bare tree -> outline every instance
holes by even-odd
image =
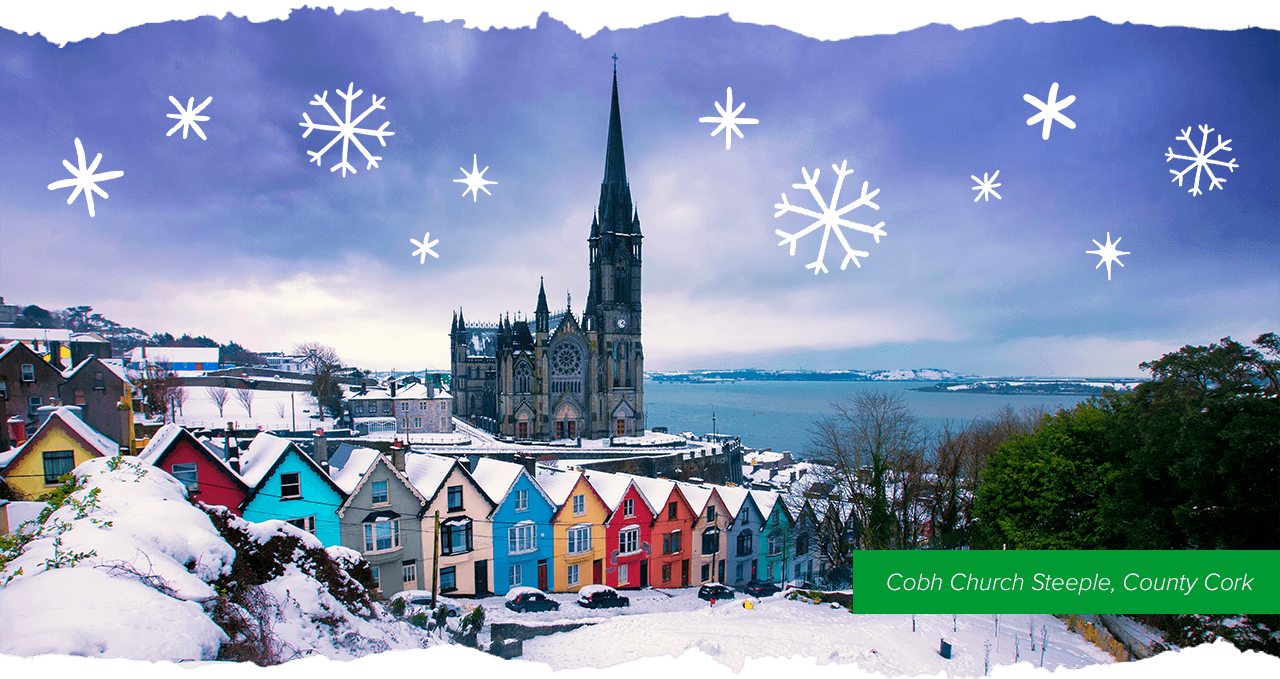
[[[335,374],[342,366],[342,362],[333,347],[315,342],[307,342],[295,346],[294,353],[302,358],[302,362],[312,380],[312,392],[319,404],[322,418],[326,408],[334,417],[340,416],[342,410],[341,395]]]
[[[168,362],[148,362],[144,368],[141,387],[145,415],[153,417],[159,415],[162,419],[170,420],[174,391],[180,388],[181,380],[175,373],[170,370]]]
[[[279,418],[284,419],[286,412],[286,406],[284,402],[278,400],[275,404],[276,411]]]
[[[249,416],[252,417],[251,407],[255,394],[255,390],[247,387],[235,388],[235,398],[246,410]]]
[[[219,386],[208,388],[208,398],[215,403],[219,411],[219,418],[223,418],[223,408],[229,397],[229,392],[225,387]]]
[[[812,431],[811,459],[832,469],[832,498],[846,500],[852,505],[851,520],[856,523],[856,544],[864,548],[877,549],[912,546],[917,532],[916,506],[923,491],[924,455],[926,436],[924,427],[912,414],[901,394],[862,392],[857,395],[831,404],[832,414],[818,421]],[[845,536],[827,536],[841,540]]]
[[[183,386],[177,386],[172,391],[171,397],[173,406],[177,413],[181,414],[188,397],[188,392]]]

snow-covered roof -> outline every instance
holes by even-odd
[[[652,511],[659,511],[666,502],[676,484],[673,480],[661,479],[625,474],[618,474],[631,480],[637,487]]]
[[[401,400],[449,399],[451,396],[447,391],[441,388],[435,388],[430,396],[428,394],[428,386],[420,383],[414,383],[398,390],[395,399]]]
[[[139,458],[150,464],[154,464],[161,454],[169,447],[182,431],[182,427],[175,423],[170,423],[163,426],[153,434],[147,446],[138,454]]]
[[[456,462],[454,458],[425,453],[405,453],[405,465],[406,475],[412,484],[423,496],[430,498],[435,494],[450,472]]]
[[[778,495],[773,492],[753,489],[749,491],[750,494],[761,514],[763,519],[767,521],[770,517],[775,504],[779,499]]]
[[[553,469],[542,466],[538,466],[535,481],[552,502],[554,506],[559,507],[564,504],[581,476],[581,472]]]
[[[351,494],[360,481],[373,465],[380,453],[379,451],[369,448],[359,447],[351,450],[341,468],[330,467],[330,476],[334,483],[346,493]]]
[[[115,442],[83,421],[72,408],[63,406],[54,411],[41,429],[53,422],[55,417],[60,419],[94,448],[105,456],[117,455],[120,451],[120,446]]]
[[[490,499],[497,504],[501,503],[523,470],[523,465],[482,457],[477,461],[475,470],[471,472],[472,477]]]
[[[144,351],[147,361],[153,363],[165,362],[176,363],[198,362],[203,363],[219,363],[220,349],[215,347],[138,347],[127,353],[130,363],[142,363]]]
[[[23,523],[36,520],[44,509],[49,506],[48,503],[32,501],[13,501],[5,503],[8,525],[8,531],[10,535],[14,534]]]
[[[716,489],[725,504],[726,511],[731,516],[736,516],[749,495],[747,489],[739,487],[716,486]]]
[[[70,341],[71,333],[68,329],[23,328],[5,327],[0,329],[0,341],[57,341],[65,343]]]
[[[713,490],[713,488],[703,485],[680,482],[676,484],[692,508],[696,513],[701,514],[710,498]]]
[[[588,469],[585,473],[592,487],[610,511],[616,510],[631,483],[629,478],[619,474]]]
[[[109,369],[127,383],[129,382],[123,363],[117,360],[105,359],[98,359],[100,363]],[[70,380],[79,370],[94,358],[90,357],[83,360],[78,364],[61,373],[64,380]]]
[[[354,394],[349,397],[348,400],[383,400],[391,398],[389,391],[382,389],[368,389],[365,394]]]
[[[254,488],[260,483],[279,457],[287,450],[292,442],[262,431],[255,437],[247,450],[240,452],[241,477],[250,488]]]

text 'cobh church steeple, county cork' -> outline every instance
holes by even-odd
[[[641,342],[641,231],[626,175],[615,63],[604,177],[588,240],[590,284],[586,306],[579,321],[572,312],[570,298],[564,311],[550,314],[544,287],[540,282],[532,330],[526,320],[505,315],[496,323],[468,324],[460,309],[455,315],[451,335],[452,386],[454,414],[496,433],[519,440],[592,439],[643,434],[643,354]]]

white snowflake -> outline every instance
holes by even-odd
[[[1076,97],[1071,95],[1060,101],[1056,100],[1059,84],[1055,81],[1051,86],[1047,103],[1041,101],[1037,98],[1029,94],[1024,94],[1025,101],[1040,109],[1040,112],[1027,120],[1027,125],[1032,125],[1043,120],[1042,139],[1048,140],[1050,136],[1050,130],[1053,120],[1057,121],[1070,129],[1075,129],[1076,125],[1071,119],[1062,114],[1061,110],[1067,107],[1075,101]]]
[[[438,244],[439,240],[430,240],[430,233],[426,232],[422,241],[410,238],[410,242],[419,247],[410,256],[420,256],[420,263],[425,265],[425,258],[428,253],[436,259],[440,256],[434,251],[431,248]]]
[[[460,168],[464,175],[465,179],[458,179],[452,180],[456,183],[464,183],[468,188],[464,190],[463,197],[469,192],[473,193],[473,203],[478,199],[478,190],[484,190],[488,195],[492,195],[490,191],[484,186],[489,185],[496,185],[497,182],[484,179],[483,174],[490,168],[487,166],[482,170],[478,170],[478,164],[477,155],[473,153],[473,169],[470,174],[464,168]]]
[[[972,174],[971,177],[979,185],[971,188],[980,192],[973,202],[977,202],[981,198],[989,201],[989,195],[993,195],[998,199],[1002,199],[999,193],[993,189],[1002,185],[999,183],[993,183],[998,176],[999,172],[998,169],[993,176],[988,177],[988,173],[984,173],[982,181]]]
[[[732,132],[740,138],[744,137],[737,124],[758,124],[760,120],[752,118],[736,118],[745,106],[745,102],[741,103],[737,108],[728,113],[728,109],[733,109],[732,90],[730,86],[727,90],[727,100],[724,108],[717,102],[713,102],[720,115],[719,117],[699,117],[699,123],[719,123],[718,127],[711,133],[713,137],[721,131],[725,129],[726,143],[726,151],[731,149]]]
[[[1111,263],[1114,262],[1123,267],[1124,263],[1119,261],[1119,256],[1131,254],[1130,252],[1119,251],[1116,247],[1122,238],[1117,238],[1113,244],[1108,231],[1106,239],[1107,242],[1105,246],[1094,239],[1092,240],[1099,249],[1094,251],[1086,251],[1087,254],[1098,254],[1101,258],[1095,269],[1106,263],[1108,275],[1108,280],[1111,280]]]
[[[354,85],[352,81],[346,93],[335,89],[336,93],[346,101],[345,118],[339,118],[327,102],[327,90],[321,95],[315,95],[311,105],[323,106],[337,125],[323,125],[314,123],[304,111],[304,122],[299,124],[308,130],[302,135],[304,139],[314,130],[334,131],[338,133],[324,148],[317,152],[307,151],[317,165],[322,166],[322,157],[338,140],[342,138],[342,161],[331,168],[331,172],[342,168],[344,179],[348,170],[354,174],[357,170],[347,162],[349,143],[354,143],[368,161],[367,169],[376,168],[381,157],[371,155],[358,139],[357,134],[376,136],[384,148],[386,145],[385,136],[394,136],[394,132],[385,131],[389,121],[376,130],[358,128],[358,124],[374,110],[385,109],[382,103],[387,97],[379,98],[372,94],[372,105],[355,119],[351,119],[351,103],[362,94],[363,90],[352,92]]]
[[[171,136],[181,127],[183,139],[187,138],[189,130],[193,128],[199,137],[203,140],[208,140],[196,121],[209,121],[209,116],[196,115],[212,101],[212,96],[207,97],[200,106],[193,108],[194,97],[190,97],[185,110],[175,97],[169,95],[169,99],[180,113],[174,114],[167,114],[167,117],[178,119],[178,123],[167,132],[166,136]]]
[[[781,194],[783,203],[775,204],[777,211],[774,218],[793,212],[815,218],[816,222],[793,235],[778,229],[775,234],[784,237],[779,246],[790,243],[790,254],[794,256],[797,241],[819,227],[825,228],[817,259],[805,267],[813,269],[815,274],[829,272],[824,263],[825,251],[830,233],[834,232],[847,253],[840,267],[844,270],[850,261],[860,268],[858,256],[867,257],[870,253],[852,249],[840,227],[852,228],[872,235],[878,243],[881,236],[887,235],[881,228],[885,222],[870,226],[845,220],[841,216],[864,204],[878,211],[879,206],[870,200],[878,194],[880,189],[867,193],[869,182],[864,181],[859,199],[842,208],[837,208],[843,179],[854,171],[847,169],[847,161],[842,161],[841,166],[831,165],[838,177],[829,206],[823,199],[816,187],[820,172],[816,167],[812,176],[802,167],[805,183],[794,184],[793,188],[808,189],[822,211],[817,212],[789,204],[785,193]]]
[[[1203,133],[1201,145],[1198,150],[1190,138],[1191,127],[1186,128],[1177,139],[1186,141],[1194,156],[1186,156],[1174,154],[1171,147],[1168,148],[1166,162],[1176,159],[1194,161],[1180,172],[1171,169],[1170,172],[1176,176],[1172,181],[1177,181],[1181,187],[1184,175],[1194,167],[1196,170],[1194,186],[1188,191],[1193,195],[1200,195],[1199,182],[1202,169],[1209,174],[1210,182],[1210,191],[1214,188],[1223,189],[1222,184],[1227,180],[1215,176],[1209,165],[1214,164],[1226,167],[1233,172],[1237,166],[1233,157],[1228,163],[1210,158],[1220,150],[1229,151],[1233,150],[1226,144],[1232,143],[1230,139],[1223,142],[1219,133],[1217,145],[1208,153],[1204,152],[1208,135],[1215,128],[1210,128],[1205,124],[1198,127]]]
[[[86,168],[85,152],[78,136],[74,141],[78,158],[78,168],[71,165],[69,161],[63,159],[63,165],[70,171],[74,178],[61,180],[48,185],[49,191],[72,186],[76,186],[66,204],[70,205],[80,193],[84,191],[90,217],[95,217],[93,193],[97,193],[104,199],[108,199],[108,194],[97,186],[96,182],[105,181],[123,176],[124,171],[111,171],[98,174],[94,174],[102,158],[102,154],[98,153],[92,163]]]

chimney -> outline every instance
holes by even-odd
[[[326,436],[323,428],[317,428],[314,435],[313,450],[313,458],[320,466],[327,466],[328,462],[328,456]]]
[[[524,468],[527,473],[532,477],[536,478],[536,460],[534,456],[530,455],[518,455],[517,460]]]
[[[405,450],[398,439],[393,441],[390,448],[393,466],[399,471],[405,473]]]
[[[467,467],[468,471],[474,473],[476,469],[478,462],[480,458],[480,455],[472,453],[467,456]]]
[[[36,430],[43,426],[54,412],[58,410],[58,406],[54,405],[46,405],[38,408],[37,412],[38,424]]]
[[[51,340],[48,343],[50,357],[49,362],[53,367],[60,371],[64,370],[65,368],[62,363],[61,356],[61,342],[56,340]]]
[[[16,415],[9,418],[7,422],[8,438],[12,445],[16,447],[26,442],[26,433],[25,422],[22,417]]]
[[[390,385],[390,394],[391,398],[396,398],[397,383],[393,374]]]
[[[428,399],[435,399],[435,383],[434,378],[430,376],[426,376],[427,396]]]

